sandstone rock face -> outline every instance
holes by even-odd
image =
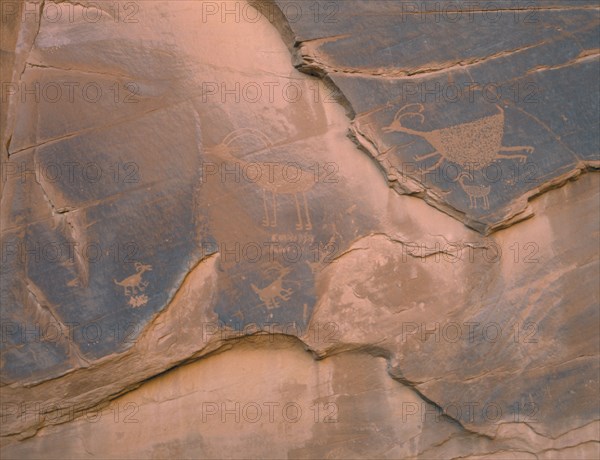
[[[1,218],[1,458],[418,458],[600,458],[599,373],[599,218],[599,11],[596,1],[517,2],[287,1],[212,1],[66,2],[2,1]]]

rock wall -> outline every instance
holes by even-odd
[[[502,2],[300,1],[163,1],[35,2],[2,0],[2,119],[0,437],[2,458],[499,458],[600,458],[599,371],[599,133],[599,7],[592,1]]]

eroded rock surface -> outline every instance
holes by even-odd
[[[598,6],[586,1],[522,5],[512,2],[456,8],[439,2],[360,1],[334,2],[2,2],[2,131],[1,428],[2,458],[591,458],[599,457],[598,212],[600,205],[598,119]]]

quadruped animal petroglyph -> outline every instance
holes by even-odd
[[[243,128],[234,131],[224,138],[221,143],[209,149],[209,152],[229,163],[237,164],[245,171],[252,171],[253,176],[250,180],[262,189],[264,214],[261,226],[274,228],[278,227],[277,218],[278,209],[277,196],[288,195],[293,197],[295,203],[297,219],[296,230],[312,230],[312,220],[306,194],[316,183],[314,175],[296,167],[291,179],[285,169],[289,163],[265,162],[249,162],[240,158],[234,154],[240,148],[232,144],[244,136],[252,136],[260,141],[266,149],[271,149],[273,145],[267,136],[255,129]]]
[[[488,197],[492,188],[488,185],[483,186],[475,184],[465,184],[464,180],[467,178],[471,181],[475,180],[472,175],[466,172],[462,172],[457,178],[457,180],[465,193],[469,196],[470,200],[470,209],[477,209],[477,201],[480,197],[483,201],[483,209],[488,210],[490,206]]]
[[[480,170],[486,167],[496,160],[504,158],[524,161],[529,157],[522,153],[504,154],[500,152],[520,152],[533,153],[534,148],[530,146],[502,146],[505,128],[505,113],[503,108],[497,104],[499,113],[483,117],[477,120],[429,131],[417,130],[404,126],[402,119],[409,117],[414,117],[420,120],[421,125],[425,120],[423,104],[415,103],[406,105],[399,109],[390,125],[381,129],[386,133],[398,132],[423,137],[436,151],[415,158],[416,161],[422,161],[439,156],[436,162],[424,170],[429,171],[433,170],[442,165],[445,161],[449,161],[469,170]]]

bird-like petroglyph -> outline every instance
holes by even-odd
[[[144,292],[149,283],[142,278],[144,273],[152,270],[152,266],[139,263],[140,262],[135,262],[136,273],[120,281],[113,279],[114,283],[119,286],[123,287],[124,295],[129,298],[128,304],[135,308],[145,305],[149,301],[148,296]]]
[[[286,302],[290,299],[293,292],[292,288],[283,288],[283,280],[287,274],[291,272],[291,268],[286,268],[280,267],[278,270],[278,275],[276,279],[264,288],[258,288],[253,282],[251,285],[252,290],[256,293],[267,309],[279,308],[281,301]]]

